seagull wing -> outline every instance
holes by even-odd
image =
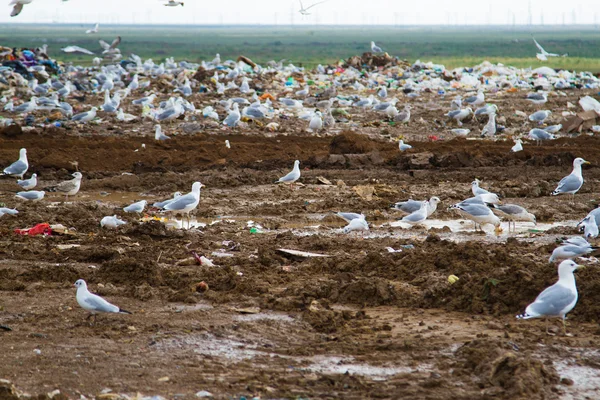
[[[110,48],[110,49],[114,49],[119,45],[121,41],[121,37],[119,36],[111,43]]]
[[[99,43],[101,47],[105,50],[108,50],[110,47],[110,45],[104,41],[103,40],[99,40]]]
[[[541,53],[545,55],[548,54],[543,48],[535,39],[536,38],[532,38],[536,46],[541,52]]]
[[[313,4],[306,8],[305,10],[309,10],[310,8],[315,7],[315,6],[326,2],[328,0],[323,0],[325,1],[321,1]]]
[[[16,3],[18,4],[15,4],[11,12],[10,16],[13,17],[19,15],[22,10],[24,5],[20,3]]]

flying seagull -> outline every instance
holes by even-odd
[[[554,53],[549,53],[534,39],[536,38],[532,38],[536,46],[540,51],[540,53],[536,54],[536,58],[541,61],[547,61],[549,56],[550,57],[558,57],[561,55]],[[564,57],[568,56],[568,54],[565,54],[561,56]]]
[[[11,12],[10,17],[14,17],[20,14],[22,10],[24,5],[32,3],[33,0],[13,0],[8,4],[14,6]]]
[[[302,15],[309,15],[311,14],[307,11],[311,8],[315,7],[315,6],[326,2],[327,0],[322,1],[314,3],[311,5],[305,8],[301,0],[299,0],[301,8],[299,11]]]
[[[99,29],[99,25],[97,22],[94,27],[94,28],[86,30],[85,34],[93,34],[98,33]]]
[[[169,1],[165,4],[164,5],[169,7],[173,7],[180,6],[178,5],[184,6],[184,2],[180,1],[172,0],[167,0]]]
[[[68,53],[79,53],[91,55],[94,55],[94,53],[89,50],[86,49],[78,46],[70,45],[72,46],[67,46],[61,49],[63,52]]]

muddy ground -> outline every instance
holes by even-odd
[[[73,200],[51,193],[40,203],[21,203],[13,197],[18,188],[12,178],[0,180],[0,202],[19,209],[19,215],[0,218],[0,323],[13,329],[0,334],[0,376],[30,395],[45,395],[57,389],[70,398],[116,398],[123,393],[194,399],[199,391],[209,391],[215,398],[476,399],[591,399],[600,397],[599,347],[600,276],[592,259],[577,276],[581,299],[567,320],[570,336],[563,336],[560,321],[551,321],[549,336],[544,321],[519,321],[515,319],[543,288],[556,281],[556,267],[547,261],[559,238],[578,233],[573,224],[596,206],[600,189],[600,139],[593,136],[566,137],[538,146],[526,143],[524,152],[512,154],[507,133],[494,140],[452,139],[441,115],[447,105],[424,95],[413,109],[413,122],[408,126],[390,126],[378,115],[360,116],[317,137],[304,132],[305,123],[283,119],[281,132],[268,132],[254,124],[234,132],[200,122],[178,121],[164,130],[180,134],[166,144],[153,142],[151,121],[119,125],[108,116],[102,124],[0,132],[0,166],[13,162],[20,147],[27,147],[32,172],[37,172],[41,188],[67,178],[77,169],[85,175],[81,191]],[[539,227],[520,222],[516,234],[479,233],[445,208],[470,195],[470,182],[476,177],[507,201],[522,204],[537,216]],[[163,200],[176,191],[187,192],[197,179],[205,185],[192,230],[168,229],[162,221],[140,222],[138,216],[124,215],[120,208],[138,199]],[[443,201],[433,218],[439,223],[430,229],[389,226],[400,216],[388,204],[407,198],[423,199],[435,195]],[[93,326],[75,300],[74,281],[85,278],[91,289],[134,315],[101,315]],[[573,158],[582,156],[593,164],[584,168],[585,185],[575,198],[549,196],[558,181],[570,171]],[[515,135],[533,127],[514,116],[513,110],[533,111],[519,93],[495,98]],[[330,211],[365,212],[372,229],[364,238],[342,234],[342,223]],[[12,230],[43,222],[71,227],[73,235],[27,237],[15,235]],[[301,160],[302,184],[294,190],[271,183],[290,169],[295,158]],[[117,213],[129,222],[117,230],[100,229],[99,219]],[[283,248],[325,254],[325,258],[295,258],[277,251]],[[581,92],[550,100],[547,108],[566,108]],[[401,155],[391,138],[403,135],[415,148]],[[197,266],[190,251],[210,257],[217,266]],[[15,392],[0,389],[0,398],[16,398]],[[261,225],[261,233],[251,233],[250,221]],[[466,124],[476,132],[486,122]],[[460,280],[450,285],[448,275],[456,275]],[[385,247],[402,250],[389,254]]]

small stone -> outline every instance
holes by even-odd
[[[573,380],[569,378],[563,377],[562,379],[561,377],[560,383],[567,386],[571,386],[574,385],[574,381]]]
[[[166,377],[162,377],[158,379],[158,382],[167,382],[171,379],[169,377],[165,376]]]
[[[199,398],[212,398],[213,396],[213,394],[207,391],[205,391],[203,390],[198,392],[194,395]]]

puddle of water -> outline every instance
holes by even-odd
[[[367,364],[356,364],[351,362],[355,359],[351,357],[344,358],[333,356],[317,356],[304,359],[313,361],[308,367],[301,368],[314,372],[329,374],[347,374],[358,375],[368,377],[374,380],[382,381],[392,376],[403,373],[409,373],[413,372],[413,368],[408,367],[388,366],[389,367],[374,366]],[[431,370],[431,365],[420,365],[419,371]]]
[[[440,229],[447,227],[454,233],[474,231],[474,225],[472,221],[463,219],[451,220],[426,220],[422,225],[427,229],[435,228]],[[570,220],[551,223],[538,223],[537,225],[527,222],[516,222],[516,232],[511,232],[511,235],[522,233],[527,233],[533,230],[543,232],[556,227],[564,226],[575,227],[579,221]],[[389,223],[389,226],[393,227],[410,228],[410,225],[399,221]],[[504,222],[502,225],[503,232],[501,236],[508,236],[508,223]],[[484,225],[483,230],[493,235],[494,229],[491,225]],[[386,224],[380,225],[385,226]]]
[[[566,392],[561,399],[574,400],[585,398],[591,399],[600,397],[600,370],[589,367],[578,365],[564,361],[555,361],[554,366],[561,377],[565,377],[573,380],[574,384],[571,386],[562,386],[563,390]]]
[[[238,321],[247,322],[263,321],[265,320],[282,322],[289,323],[293,323],[294,319],[287,315],[283,314],[261,313],[251,314],[240,315],[234,316],[234,320]]]
[[[219,338],[209,334],[203,334],[199,335],[190,335],[166,340],[156,346],[166,348],[190,348],[197,354],[225,359],[229,361],[237,362],[254,358],[260,356],[265,356],[274,357],[278,355],[258,350],[258,345],[254,343],[245,343],[229,338]]]

